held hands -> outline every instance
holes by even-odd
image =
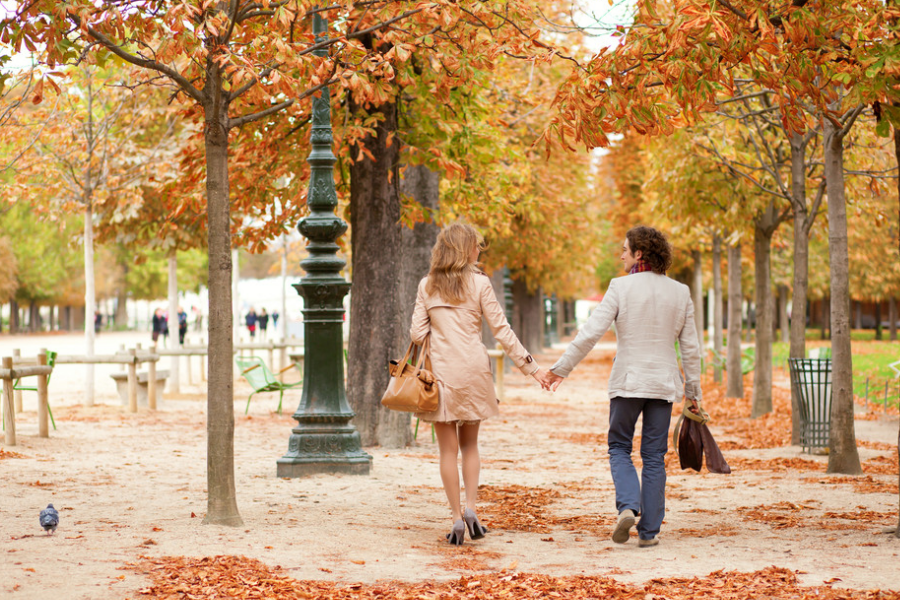
[[[560,384],[564,378],[559,376],[548,370],[540,368],[532,375],[541,385],[542,389],[549,391],[556,391]]]

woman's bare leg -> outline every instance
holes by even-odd
[[[462,455],[462,472],[466,495],[466,507],[474,511],[476,505],[480,474],[480,456],[478,446],[479,423],[460,425],[458,437],[460,450]]]
[[[440,461],[440,473],[446,495],[450,504],[453,522],[462,518],[462,514],[460,498],[460,488],[458,464],[459,442],[456,423],[447,423],[435,422],[434,425],[439,447]]]

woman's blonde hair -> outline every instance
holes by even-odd
[[[467,288],[467,276],[475,267],[468,261],[472,250],[477,246],[484,250],[484,238],[473,226],[462,223],[454,223],[442,229],[433,248],[428,281],[426,289],[429,294],[436,294],[450,303],[459,304],[463,302]]]

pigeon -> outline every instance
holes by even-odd
[[[59,523],[59,514],[52,504],[48,504],[47,508],[43,509],[40,513],[39,521],[43,529],[50,535],[56,530]]]

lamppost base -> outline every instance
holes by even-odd
[[[365,475],[369,474],[373,457],[362,450],[359,433],[349,423],[319,422],[306,422],[300,424],[292,430],[286,454],[277,460],[277,477],[303,477],[318,473],[341,473]],[[352,417],[352,412],[347,418]]]
[[[294,459],[283,457],[277,461],[277,478],[300,478],[322,473],[329,474],[369,475],[372,461],[372,457],[366,454],[366,458],[342,459],[329,458],[319,459]]]

